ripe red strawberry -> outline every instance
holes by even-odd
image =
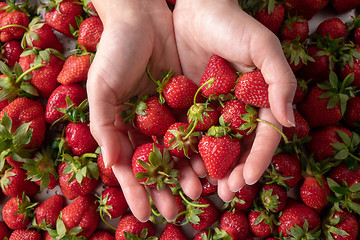
[[[88,194],[95,190],[98,185],[98,181],[99,173],[97,164],[93,160],[96,156],[96,154],[85,154],[80,157],[76,156],[73,157],[67,154],[63,155],[64,162],[60,163],[58,168],[59,180],[59,184],[61,188],[61,191],[66,198],[72,200],[79,196],[83,196]]]
[[[119,183],[111,167],[105,167],[103,156],[102,154],[99,154],[97,160],[97,164],[99,168],[99,174],[102,181],[104,185],[110,187],[114,187],[119,186]]]
[[[360,122],[360,113],[359,109],[360,103],[360,97],[356,96],[354,96],[349,99],[347,103],[347,107],[343,117],[343,120],[347,127],[353,128],[357,126]]]
[[[72,105],[77,108],[87,97],[86,89],[79,84],[71,84],[69,85],[61,85],[54,90],[50,96],[47,102],[45,114],[45,119],[47,123],[52,124],[57,120],[59,121],[60,119],[63,121],[69,118],[69,116],[65,115],[66,109]],[[67,99],[68,96],[68,101]]]
[[[75,83],[82,82],[87,80],[87,76],[93,56],[93,55],[85,51],[83,53],[79,54],[75,54],[70,56],[66,59],[62,69],[57,77],[57,81],[62,84],[67,85]]]
[[[323,21],[319,24],[316,30],[316,33],[325,37],[328,36],[333,39],[341,38],[345,38],[346,36],[347,30],[345,25],[343,21],[342,23],[342,20],[336,17],[332,18],[330,18]]]
[[[187,117],[188,123],[192,124],[190,123],[196,124],[195,129],[195,130],[200,131],[206,131],[211,127],[218,124],[220,115],[219,111],[212,105],[211,104],[197,103],[190,107],[188,111]]]
[[[256,237],[262,238],[267,236],[274,232],[276,229],[276,220],[274,215],[265,211],[265,210],[255,208],[255,209],[250,211],[247,216],[248,218],[250,231],[253,236]]]
[[[43,49],[50,48],[55,49],[60,52],[64,51],[63,50],[63,46],[56,35],[55,34],[50,26],[43,21],[40,17],[34,17],[29,24],[27,28],[27,30],[24,34],[22,41],[22,46],[25,50],[26,47],[31,48],[35,47],[38,48]]]
[[[278,4],[270,5],[270,4],[257,11],[254,16],[256,20],[257,20],[269,29],[275,34],[277,35],[284,20],[285,14],[285,9],[282,4]]]
[[[30,123],[29,128],[32,129],[32,136],[31,141],[23,148],[35,148],[40,146],[43,142],[45,134],[45,110],[44,105],[40,102],[23,97],[21,97],[16,99],[4,108],[0,113],[0,118],[4,118],[5,111],[12,120],[12,127],[11,131],[14,132],[20,125],[26,123]]]
[[[44,227],[55,228],[57,219],[60,213],[64,206],[64,197],[61,195],[55,194],[42,202],[36,207],[34,212],[37,226],[42,227]]]
[[[201,93],[207,98],[212,97],[210,96],[218,97],[221,95],[226,95],[232,92],[232,90],[234,87],[237,79],[237,75],[231,68],[226,60],[219,56],[213,54],[210,58],[200,81],[200,86],[202,86]],[[209,79],[213,83],[208,83]],[[206,83],[208,84],[204,86],[203,86]]]
[[[360,179],[360,165],[358,162],[357,167],[357,171],[355,167],[355,169],[349,169],[345,163],[344,162],[339,165],[331,169],[330,173],[329,174],[329,178],[333,180],[339,184],[342,184],[344,180],[348,186],[352,183],[356,181],[358,179]]]
[[[125,118],[125,122],[133,121],[135,127],[143,134],[149,136],[161,136],[165,134],[167,130],[176,120],[173,114],[168,106],[164,104],[160,104],[159,98],[155,96],[146,97],[142,100],[132,105],[135,107],[131,110],[122,112],[122,116]],[[135,108],[137,112],[135,114]]]
[[[214,204],[212,201],[205,197],[200,197],[195,201],[192,202],[202,206],[204,207],[198,207],[190,205],[187,206],[187,212],[185,217],[190,223],[193,229],[200,231],[205,229],[211,226],[218,219],[220,215],[220,211],[218,209]],[[193,219],[194,215],[198,215],[198,218]]]
[[[4,239],[9,238],[10,234],[10,232],[6,225],[3,221],[0,221],[0,239]],[[0,7],[1,9],[1,5],[0,3]]]
[[[24,72],[28,70],[33,66],[37,66],[39,64],[43,65],[35,70],[31,71],[32,76],[30,81],[33,86],[37,89],[39,93],[42,98],[48,99],[51,94],[59,85],[57,81],[57,76],[61,70],[64,63],[64,58],[61,53],[56,50],[48,48],[44,50],[37,49],[33,49],[25,51],[20,58],[19,63],[22,68]]]
[[[207,134],[201,139],[198,146],[198,150],[204,162],[209,175],[216,180],[223,178],[228,171],[231,166],[237,159],[240,154],[241,146],[240,141],[236,138],[234,138],[224,134],[223,127],[216,127],[214,126],[208,130]]]
[[[299,35],[301,37],[297,40],[301,43],[305,42],[308,38],[309,34],[309,24],[307,20],[302,17],[298,16],[294,15],[296,16],[290,16],[286,19],[284,21],[283,26],[281,30],[281,39],[283,40],[287,39],[290,40],[294,40],[298,38]]]
[[[295,125],[295,127],[283,127],[283,132],[289,141],[295,140],[294,139],[295,134],[296,134],[296,138],[299,139],[308,136],[310,131],[309,125],[307,122],[296,109],[294,109]]]
[[[42,239],[41,235],[38,231],[31,229],[17,229],[19,230],[14,230],[11,234],[9,238],[9,240],[17,240],[21,239],[32,240],[40,240]]]
[[[287,199],[287,193],[286,189],[276,184],[266,184],[261,187],[260,194],[260,199],[262,204],[266,210],[275,213],[281,211],[285,207]]]
[[[65,132],[65,141],[67,145],[71,150],[74,155],[80,156],[86,153],[94,153],[98,145],[96,141],[93,137],[90,131],[89,122],[71,122],[66,125]]]
[[[80,27],[79,25],[78,40],[77,39],[78,43],[79,44],[84,47],[86,51],[91,52],[95,52],[103,31],[103,26],[102,22],[99,17],[94,16],[88,18],[81,22]]]
[[[180,227],[171,223],[167,223],[162,233],[159,238],[159,240],[185,240],[187,239],[183,233],[182,232]]]
[[[90,16],[98,16],[98,14],[92,2],[90,1],[92,0],[86,0],[82,1],[83,3],[83,8],[86,13]]]
[[[329,2],[329,0],[284,0],[284,5],[287,11],[289,11],[291,15],[295,15],[296,14],[300,16],[304,16],[306,19],[310,19],[317,13],[325,7]]]
[[[342,211],[335,210],[334,208],[331,208],[329,212],[325,218],[323,222],[324,222],[322,230],[324,232],[326,239],[337,239],[342,240],[349,239],[354,240],[358,238],[359,230],[359,224],[354,214],[347,211],[346,210]]]
[[[268,85],[265,80],[260,70],[256,70],[254,71],[245,73],[240,76],[236,85],[235,90],[235,94],[238,99],[249,105],[258,107],[262,107],[269,108],[268,91]]]
[[[193,240],[197,240],[212,239],[214,233],[214,229],[210,229],[208,230],[203,230],[197,233],[193,239]]]
[[[235,211],[231,212],[227,211],[221,215],[219,223],[219,228],[221,231],[225,231],[227,235],[228,236],[232,239],[245,239],[247,236],[249,232],[249,224],[246,214],[241,211]]]
[[[217,186],[212,184],[207,178],[202,178],[200,179],[202,186],[202,191],[201,196],[205,197],[206,196],[212,195],[212,194],[216,193],[217,189]]]
[[[84,195],[86,196],[81,196],[77,198],[63,209],[61,218],[65,225],[68,232],[75,227],[81,227],[82,231],[75,236],[83,236],[89,238],[97,228],[99,220],[99,213],[95,210],[97,209],[96,198],[92,195]]]
[[[358,58],[358,56],[360,52],[360,45],[356,44],[355,44],[351,47],[355,48],[352,50],[354,51],[349,54],[353,56],[347,56],[351,59],[348,61],[340,67],[339,71],[339,75],[341,79],[345,79],[349,74],[353,73],[354,75],[354,79],[352,83],[353,87],[354,86],[360,87],[360,61]]]
[[[356,8],[360,5],[360,1],[358,0],[331,0],[330,3],[337,13],[343,13],[355,8]]]
[[[33,211],[36,204],[37,203],[32,203],[29,198],[24,193],[22,197],[14,197],[6,201],[6,202],[3,207],[2,212],[3,219],[5,223],[9,228],[13,230],[26,228],[29,223],[31,222],[31,218],[34,216]]]
[[[74,37],[71,32],[71,27],[76,30],[78,27],[76,23],[76,18],[80,16],[83,12],[82,6],[76,3],[76,0],[68,0],[56,1],[52,0],[47,4],[42,6],[45,8],[45,14],[44,16],[46,23],[54,29],[70,37]]]
[[[1,59],[5,59],[5,63],[9,66],[13,67],[15,64],[15,63],[19,61],[20,56],[23,51],[20,41],[16,40],[11,40],[3,45],[1,48],[1,55],[0,53]]]
[[[29,23],[29,19],[26,14],[22,12],[19,10],[12,10],[14,11],[7,12],[7,11],[1,14],[0,15],[0,41],[3,42],[7,42],[15,39],[20,40],[22,37],[25,31],[25,29],[21,27],[16,27],[11,25],[18,25],[22,26],[27,27]]]
[[[306,228],[303,230],[311,231],[315,229],[320,227],[321,223],[320,218],[316,212],[302,203],[292,199],[288,201],[285,208],[282,213],[281,217],[279,219],[279,223],[278,230],[284,237],[288,237],[292,235],[292,231],[297,225],[301,229]]]
[[[235,209],[240,210],[245,210],[249,209],[252,205],[254,200],[258,193],[258,190],[260,186],[260,185],[258,182],[252,185],[246,185],[237,192],[236,192],[231,204],[235,204]]]
[[[152,187],[156,187],[159,189],[163,189],[165,186],[165,184],[172,184],[177,182],[177,178],[178,172],[176,169],[173,169],[174,165],[174,161],[170,155],[167,149],[163,146],[157,143],[146,143],[137,147],[134,152],[132,158],[132,166],[133,172],[138,181],[143,184]]]
[[[27,177],[26,173],[23,169],[17,168],[13,168],[11,169],[7,169],[4,174],[1,178],[0,182],[1,184],[2,191],[6,196],[13,197],[21,196],[24,193],[29,196],[32,196],[38,193],[39,187],[34,183],[26,179]]]
[[[115,234],[115,236],[116,240],[125,240],[130,238],[126,238],[126,235],[131,234],[131,235],[135,235],[139,237],[141,235],[145,235],[145,232],[148,237],[156,235],[155,234],[155,229],[153,223],[149,221],[145,222],[142,222],[138,221],[136,217],[131,213],[127,213],[120,218]]]
[[[99,231],[101,230],[94,232],[90,238],[89,240],[115,240],[115,237],[108,232],[104,231]]]
[[[172,155],[181,158],[185,158],[185,157],[189,158],[193,153],[197,152],[197,147],[199,140],[200,132],[195,132],[190,133],[191,130],[188,123],[178,122],[172,124],[166,132],[164,136],[164,145],[169,151]]]
[[[284,54],[291,68],[294,73],[299,71],[299,70],[303,68],[303,66],[308,64],[308,62],[312,61],[313,63],[314,59],[312,57],[307,54],[306,47],[303,43],[299,42],[299,38],[295,38],[297,39],[291,40],[286,39],[281,42]]]
[[[108,216],[110,219],[115,218],[117,218],[124,214],[128,207],[128,205],[121,189],[116,187],[109,187],[104,190],[98,200],[99,204],[98,210],[102,219],[104,215]]]

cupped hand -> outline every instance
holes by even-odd
[[[161,71],[167,71],[172,68],[177,74],[181,74],[181,70],[174,37],[172,14],[164,0],[154,0],[150,1],[136,0],[113,1],[109,0],[93,0],[94,5],[104,25],[104,30],[89,72],[87,83],[88,98],[90,110],[90,122],[91,132],[101,148],[106,166],[112,166],[115,174],[121,186],[129,206],[134,215],[141,221],[147,220],[151,212],[148,195],[143,185],[139,184],[133,173],[131,166],[131,159],[134,147],[142,143],[143,139],[138,138],[123,121],[119,113],[125,109],[124,102],[128,102],[131,97],[155,93],[156,87],[147,76],[146,71],[147,64],[150,60],[149,70],[155,78],[160,78]],[[176,203],[169,189],[159,191],[148,189],[150,194],[159,211],[169,220],[175,219],[177,212]],[[197,176],[191,172],[191,168],[186,168],[185,174],[191,178],[182,178],[185,186],[191,186],[186,181],[198,181]],[[198,194],[188,187],[183,190],[189,195]]]
[[[272,32],[246,13],[241,10],[236,0],[178,0],[174,12],[174,27],[179,57],[184,75],[199,83],[211,54],[216,54],[228,60],[236,71],[243,72],[250,71],[256,67],[260,69],[266,81],[269,85],[269,93],[270,109],[260,109],[259,117],[270,122],[279,127],[284,126],[289,127],[294,125],[292,101],[296,87],[296,80],[284,56],[279,40]],[[244,145],[245,149],[238,164],[225,178],[218,181],[218,194],[225,201],[230,201],[234,193],[246,184],[253,184],[260,178],[268,166],[280,139],[279,134],[270,126],[260,123],[257,129],[255,138]],[[193,168],[199,175],[204,173],[204,166],[197,157]]]

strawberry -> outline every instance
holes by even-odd
[[[95,52],[103,31],[103,26],[102,22],[99,17],[94,16],[88,18],[81,22],[79,29],[77,43],[82,46],[79,47],[84,47],[86,51],[91,52]]]
[[[98,200],[99,204],[98,211],[100,212],[100,216],[103,220],[103,216],[106,215],[111,219],[113,218],[117,218],[124,214],[128,207],[128,205],[121,189],[116,187],[109,187],[102,191],[101,195]]]
[[[177,122],[172,124],[166,132],[164,136],[164,145],[169,151],[171,155],[181,158],[188,157],[197,152],[197,147],[199,140],[200,132],[194,132],[190,133],[191,129],[189,123]]]
[[[198,150],[204,162],[209,175],[215,180],[222,179],[228,171],[233,163],[236,161],[240,154],[241,146],[239,139],[231,137],[226,133],[225,127],[221,126],[218,127],[214,126],[208,130],[207,135],[203,136],[198,145]]]
[[[45,119],[47,123],[52,124],[56,121],[61,122],[65,120],[70,118],[70,116],[64,114],[72,111],[68,111],[73,107],[78,107],[87,97],[86,89],[79,84],[72,84],[68,85],[61,85],[54,90],[47,101],[45,115]]]
[[[6,9],[10,7],[7,3],[4,2],[0,2],[0,14],[4,13],[5,11],[6,13]]]
[[[360,49],[360,45],[356,44],[352,45],[349,45],[353,48],[351,52],[346,57],[350,58],[349,60],[344,63],[346,64],[341,64],[341,68],[339,70],[339,75],[341,79],[346,79],[346,78],[349,74],[353,73],[354,77],[352,84],[353,85],[357,87],[360,87],[360,62],[359,57]]]
[[[360,5],[360,1],[358,0],[333,0],[331,1],[330,2],[331,6],[334,8],[337,13],[343,13],[355,8],[356,8]]]
[[[140,237],[145,235],[149,237],[155,235],[155,229],[153,224],[149,221],[145,222],[141,222],[137,220],[135,216],[131,213],[127,213],[121,217],[118,223],[117,230],[116,228],[115,236],[116,240],[136,239],[133,235]],[[126,237],[129,236],[130,238]]]
[[[314,62],[315,61],[312,57],[308,55],[304,43],[299,42],[299,36],[297,39],[291,40],[286,39],[281,42],[284,54],[291,68],[294,73],[299,71],[299,70],[303,68],[303,66],[308,64],[308,61]]]
[[[296,14],[300,16],[304,16],[306,19],[310,19],[317,13],[323,9],[329,2],[329,0],[284,0],[284,5],[287,11],[289,11],[291,15],[295,15]]]
[[[78,18],[83,12],[82,6],[76,3],[76,0],[64,0],[60,1],[50,0],[47,4],[42,6],[40,9],[45,9],[45,13],[44,17],[47,24],[54,29],[70,37],[74,37],[71,32],[71,28],[75,29],[79,28],[76,22],[76,18]]]
[[[37,231],[32,229],[17,229],[12,232],[9,238],[9,240],[27,239],[30,240],[42,240],[41,234]]]
[[[71,150],[74,155],[80,156],[86,153],[94,153],[98,146],[97,142],[96,141],[93,137],[90,131],[89,123],[87,122],[71,122],[66,125],[65,132],[65,141],[67,145]]]
[[[3,221],[0,221],[0,239],[4,239],[9,238],[10,234],[10,232],[6,225]],[[0,6],[1,8],[1,3]]]
[[[164,189],[165,184],[172,184],[177,183],[177,179],[178,171],[172,167],[174,167],[174,162],[167,149],[163,146],[157,143],[146,143],[137,147],[134,152],[132,158],[132,166],[133,172],[138,181],[143,184],[151,187],[155,187],[159,189]]]
[[[220,211],[218,209],[214,204],[212,201],[205,197],[199,197],[196,201],[192,201],[193,205],[188,205],[187,208],[187,212],[185,218],[189,221],[192,228],[199,231],[203,230],[209,227],[218,219],[220,215]]]
[[[19,10],[14,10],[10,11],[7,11],[1,14],[0,17],[0,41],[3,42],[7,42],[13,40],[20,40],[25,32],[25,28],[27,27],[29,23],[29,19],[27,15]]]
[[[23,51],[20,41],[15,40],[11,40],[3,45],[1,48],[1,52],[0,56],[1,59],[5,59],[5,63],[9,66],[13,67],[15,64],[15,63],[19,61],[20,56]]]
[[[343,117],[343,120],[346,126],[352,128],[359,126],[358,124],[360,123],[360,113],[359,109],[360,103],[360,97],[356,96],[354,96],[349,99],[347,103],[347,107]]]
[[[245,239],[249,232],[249,224],[247,218],[247,216],[241,211],[235,211],[231,212],[227,211],[221,215],[219,223],[219,228],[221,231],[225,231],[228,236],[232,239]]]
[[[64,162],[60,163],[58,168],[59,180],[59,184],[61,188],[62,194],[68,199],[72,200],[79,196],[83,196],[88,194],[95,190],[98,185],[98,181],[99,173],[97,164],[93,160],[97,155],[88,153],[81,156],[73,156],[73,157],[68,154],[64,154],[62,157]]]
[[[261,187],[260,194],[260,199],[262,204],[268,212],[269,211],[275,213],[280,211],[285,208],[287,197],[287,193],[286,189],[276,184],[266,184]]]
[[[31,218],[34,216],[33,212],[35,207],[37,203],[32,203],[29,198],[24,193],[22,197],[14,197],[7,200],[3,207],[2,212],[3,219],[5,223],[9,228],[13,230],[26,228],[29,223],[31,222]]]
[[[21,125],[25,123],[29,124],[29,129],[32,129],[31,140],[28,144],[23,147],[26,148],[35,148],[40,146],[43,142],[45,135],[45,109],[44,105],[40,102],[23,97],[21,97],[16,99],[4,108],[0,113],[0,118],[3,118],[5,113],[11,118],[12,122],[11,132],[16,131]]]
[[[42,202],[36,207],[34,212],[35,216],[35,219],[37,226],[42,227],[54,228],[56,226],[56,222],[59,215],[64,206],[64,197],[61,195],[55,194]]]
[[[304,137],[309,136],[310,130],[309,125],[305,119],[302,116],[296,109],[294,109],[295,125],[295,127],[283,127],[283,132],[287,139],[291,141],[294,140],[295,134],[297,139],[300,139]]]
[[[99,231],[101,230],[94,232],[90,238],[89,240],[115,240],[115,237],[108,232],[104,231]]]
[[[235,209],[240,210],[245,210],[249,209],[252,205],[254,200],[257,195],[260,185],[258,182],[252,185],[246,185],[237,192],[236,192],[231,204],[235,206]]]
[[[237,75],[231,68],[226,60],[219,56],[213,54],[210,58],[207,65],[205,70],[200,80],[201,92],[206,98],[213,97],[218,97],[221,95],[226,95],[232,92],[235,85],[237,79]]]
[[[114,187],[119,186],[119,183],[111,167],[105,167],[103,156],[102,154],[99,154],[97,160],[97,164],[99,168],[99,174],[103,184],[109,187]]]
[[[202,186],[202,191],[201,196],[205,197],[206,196],[212,195],[212,194],[216,193],[217,189],[217,186],[212,184],[207,178],[202,178],[200,179]]]
[[[345,38],[347,33],[347,30],[345,24],[339,18],[335,17],[334,18],[330,18],[323,21],[319,24],[316,30],[316,33],[325,37],[328,36],[333,39],[341,38]]]
[[[24,51],[20,58],[19,63],[22,68],[24,72],[29,70],[32,67],[41,64],[42,66],[31,72],[32,76],[30,81],[33,86],[37,89],[41,97],[47,99],[56,88],[58,87],[57,76],[61,70],[64,63],[64,58],[61,53],[56,50],[48,48],[44,50],[37,49],[33,49]]]
[[[44,49],[51,48],[61,52],[63,51],[63,46],[62,44],[54,33],[51,27],[47,24],[39,17],[34,17],[29,24],[27,28],[27,30],[24,34],[22,41],[22,46],[25,50],[26,47],[31,48],[35,47],[37,48]]]
[[[292,16],[288,15],[288,16],[284,21],[283,26],[281,30],[281,39],[283,40],[287,39],[290,40],[294,40],[298,38],[299,35],[301,37],[297,40],[301,43],[305,42],[308,38],[309,34],[309,24],[307,20],[300,16]]]
[[[297,87],[295,93],[294,99],[293,100],[293,104],[297,104],[303,101],[304,98],[308,91],[308,81],[303,80],[305,79],[297,78]]]
[[[324,222],[322,230],[325,234],[326,239],[340,239],[338,240],[353,239],[353,240],[357,239],[359,231],[359,224],[356,219],[355,215],[345,210],[343,211],[339,211],[331,208],[329,212],[322,222]]]
[[[188,123],[196,125],[195,126],[195,130],[200,131],[206,131],[211,127],[218,124],[220,115],[219,111],[212,105],[211,104],[203,103],[197,103],[190,107],[188,111],[187,116]]]
[[[83,53],[78,54],[74,54],[70,56],[66,59],[62,69],[61,70],[57,77],[57,81],[62,84],[67,85],[75,83],[82,82],[87,80],[87,75],[92,61],[93,55],[85,51],[81,52]]]
[[[257,20],[265,26],[270,30],[276,35],[280,32],[280,28],[284,20],[285,14],[285,9],[282,4],[277,4],[274,0],[275,4],[270,4],[271,1],[267,1],[270,2],[262,8],[257,11],[254,15],[255,19]]]
[[[187,239],[183,233],[182,232],[180,227],[171,223],[167,223],[162,233],[159,238],[159,240],[185,240]]]
[[[360,179],[360,165],[358,162],[357,167],[349,169],[347,165],[343,162],[341,164],[331,169],[330,173],[329,174],[329,178],[335,181],[336,183],[341,184],[344,180],[348,185],[350,184],[358,179]]]
[[[96,198],[92,195],[84,195],[86,196],[81,196],[77,198],[72,202],[64,208],[63,207],[61,218],[68,232],[75,227],[81,227],[81,232],[75,236],[83,236],[89,238],[96,229],[98,225],[99,219],[99,214],[96,210],[98,206],[95,202]]]
[[[250,210],[247,217],[248,217],[250,231],[253,236],[258,237],[265,237],[273,233],[276,228],[276,222],[275,217],[273,214],[269,213],[264,210],[255,208],[254,210]]]
[[[208,229],[210,230],[203,230],[197,233],[193,239],[194,240],[202,240],[206,239],[205,240],[209,239],[209,240],[213,238],[214,230],[212,229]]]
[[[279,233],[284,237],[293,236],[293,232],[300,229],[300,233],[303,233],[297,236],[302,236],[312,234],[316,235],[321,223],[320,217],[318,216],[316,212],[302,203],[292,199],[288,201],[285,207],[279,220],[279,224],[278,229]],[[311,232],[315,230],[315,233]],[[314,239],[319,239],[318,237]]]
[[[98,14],[92,2],[90,1],[92,0],[84,0],[82,1],[83,5],[83,8],[86,13],[90,16],[98,16]]]
[[[238,79],[238,81],[235,87],[235,94],[238,99],[242,101],[246,104],[257,107],[262,107],[269,108],[268,91],[268,85],[265,80],[260,70],[256,70],[251,72],[247,72],[241,75]]]
[[[7,196],[13,197],[20,196],[24,193],[29,196],[31,196],[35,195],[38,191],[39,190],[38,186],[34,183],[26,179],[27,177],[26,173],[23,169],[17,168],[13,168],[11,169],[7,169],[2,177],[0,181],[1,183],[2,192]]]
[[[125,123],[132,122],[137,129],[143,134],[149,136],[161,136],[165,134],[167,130],[176,120],[173,114],[168,106],[159,102],[159,98],[157,96],[153,96],[149,97],[145,96],[141,101],[137,101],[137,99],[133,99],[133,103],[128,103],[133,109],[127,111],[123,111],[120,115],[126,119],[124,119]]]

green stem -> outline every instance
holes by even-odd
[[[214,82],[214,80],[216,79],[212,78],[211,79],[207,81],[202,85],[199,87],[194,96],[194,105],[196,105],[196,102],[197,96],[201,89],[205,86],[209,84]]]
[[[193,206],[194,207],[205,208],[209,206],[209,204],[196,204],[192,202],[189,201],[184,195],[183,191],[179,191],[179,194],[184,201],[189,205]]]
[[[287,138],[283,132],[273,124],[267,121],[260,119],[257,118],[256,120],[259,122],[265,123],[266,124],[272,127],[277,131],[280,133],[284,140],[285,144],[289,143],[289,142]]]
[[[102,213],[100,215],[101,219],[107,226],[116,231],[116,228],[111,225],[106,221],[105,220]]]
[[[360,161],[360,158],[356,156],[350,152],[349,151],[349,155],[353,158],[358,161]]]
[[[190,127],[190,125],[192,125],[191,129],[186,136],[182,138],[182,140],[186,140],[193,132],[194,131],[198,121],[197,118],[194,122],[190,122],[192,123],[188,126]]]
[[[149,67],[150,63],[150,61],[149,61],[146,68],[146,72],[151,81],[158,85],[159,87],[159,81],[155,80],[150,73]]]
[[[1,30],[12,27],[18,27],[24,29],[25,31],[29,31],[30,30],[26,27],[22,25],[12,24],[8,25],[7,25],[0,28],[0,30]]]
[[[31,68],[30,68],[24,72],[16,79],[15,83],[19,83],[22,79],[22,78],[28,74],[28,73],[32,72],[32,71],[44,66],[43,64],[39,64],[35,66]]]

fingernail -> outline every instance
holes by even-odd
[[[104,147],[100,146],[101,153],[103,157],[103,161],[106,169],[107,168],[109,167],[107,160],[106,152],[105,151]]]
[[[240,189],[235,190],[229,189],[233,192],[236,193],[240,191],[243,187],[238,188]]]
[[[258,181],[256,180],[252,182],[248,182],[246,179],[245,182],[247,185],[253,185]]]
[[[293,107],[291,103],[288,103],[286,107],[287,115],[288,123],[293,127],[295,127],[295,120]]]

